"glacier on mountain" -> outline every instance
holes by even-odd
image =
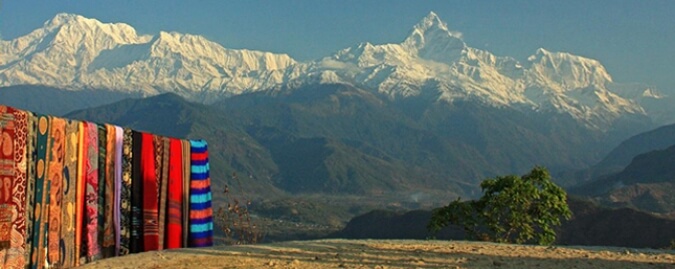
[[[122,23],[106,23],[72,14],[59,14],[31,33],[8,41],[0,41],[0,86],[27,84],[39,84],[73,90],[92,88],[99,88],[153,95],[164,92],[174,92],[193,100],[207,102],[234,95],[283,87],[291,88],[310,83],[344,83],[376,91],[393,99],[420,96],[431,89],[438,97],[438,101],[449,102],[466,99],[479,100],[489,105],[528,108],[532,110],[568,114],[592,128],[604,129],[623,115],[645,115],[645,111],[639,102],[664,97],[657,90],[645,86],[617,84],[598,61],[566,53],[538,50],[524,62],[508,57],[497,56],[487,51],[470,47],[463,41],[462,34],[452,30],[432,11],[415,26],[401,43],[375,45],[364,43],[340,50],[332,55],[309,62],[297,62],[288,55],[257,51],[228,49],[201,36],[171,32],[161,32],[156,35],[138,35],[132,26]]]

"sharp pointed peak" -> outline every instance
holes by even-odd
[[[424,19],[431,20],[436,20],[440,21],[440,19],[438,15],[433,11],[430,11]]]
[[[445,22],[441,20],[439,16],[435,12],[431,11],[428,15],[418,22],[413,28],[409,35],[403,43],[407,48],[419,49],[425,46],[429,41],[434,42],[440,41],[441,42],[449,42],[454,43],[453,47],[461,47],[465,46],[463,41],[461,32],[453,31],[450,30]]]
[[[442,21],[438,15],[434,12],[430,11],[428,15],[426,16],[415,25],[414,29],[416,29],[424,31],[435,28],[441,29],[447,31],[448,31],[448,28],[446,23]]]

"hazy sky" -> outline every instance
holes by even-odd
[[[661,90],[675,93],[675,1],[574,0],[554,1],[455,1],[343,0],[191,1],[166,0],[158,1],[76,1],[68,0],[48,1],[0,0],[0,35],[5,41],[26,34],[61,12],[75,13],[107,22],[126,22],[143,34],[155,34],[162,30],[202,35],[228,48],[244,48],[288,54],[298,60],[308,60],[322,57],[343,48],[363,42],[378,44],[402,42],[414,25],[432,10],[453,30],[461,32],[469,46],[486,49],[500,56],[511,56],[523,61],[540,47],[553,51],[564,51],[596,59],[602,62],[617,82],[642,82],[656,86]]]

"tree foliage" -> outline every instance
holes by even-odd
[[[531,243],[535,242],[542,245],[550,245],[555,241],[556,235],[554,228],[561,224],[561,217],[569,220],[571,213],[567,204],[566,192],[561,188],[552,182],[549,172],[545,168],[537,166],[527,174],[521,177],[513,175],[498,177],[484,180],[481,185],[484,194],[479,200],[465,201],[455,200],[447,206],[434,210],[428,226],[429,230],[434,233],[451,224],[460,225],[472,239],[500,242]]]

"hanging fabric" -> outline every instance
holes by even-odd
[[[168,203],[167,221],[166,228],[165,245],[167,249],[179,248],[182,247],[183,226],[182,224],[183,212],[182,208],[183,200],[183,155],[182,144],[180,140],[176,139],[170,139],[169,156],[169,160]]]
[[[185,247],[200,247],[213,245],[213,221],[207,144],[201,140],[188,141],[139,132],[111,125],[101,125],[28,112],[0,105],[0,268],[14,269],[73,268],[101,258],[118,256],[145,251]]]
[[[28,127],[28,118],[25,112],[10,107],[0,106],[0,264],[2,268],[13,269],[23,269],[27,263],[26,256],[26,214],[31,212],[26,212],[26,189],[27,185],[26,170],[27,137]]]
[[[99,141],[98,136],[98,129],[97,124],[86,122],[85,144],[87,155],[84,159],[85,165],[86,181],[85,196],[85,214],[84,218],[86,250],[86,261],[90,262],[100,258],[100,247],[98,237],[98,191],[99,187],[98,176]]]
[[[156,174],[156,162],[155,158],[156,154],[153,135],[148,133],[142,133],[142,142],[141,164],[143,192],[142,198],[143,218],[143,251],[157,250],[158,246],[158,190]]]
[[[46,250],[47,220],[49,189],[49,181],[45,180],[47,157],[49,141],[49,132],[50,124],[49,117],[45,115],[37,115],[36,158],[36,171],[35,180],[36,184],[35,199],[35,203],[32,240],[31,269],[40,269],[44,268],[46,257]]]
[[[191,145],[190,141],[186,140],[182,140],[181,143],[182,148],[183,164],[182,168],[183,172],[183,177],[182,202],[183,200],[182,209],[182,224],[183,230],[182,247],[189,247],[190,207],[189,200],[190,202],[190,188],[191,166]]]
[[[24,253],[24,258],[26,265],[30,265],[32,249],[32,240],[34,220],[35,217],[34,212],[35,205],[36,175],[37,135],[37,117],[31,112],[26,111],[28,126],[27,125],[26,160],[27,164],[26,169],[27,186],[26,193],[26,203],[25,212],[26,222],[25,241],[26,245]]]
[[[114,238],[115,244],[114,256],[120,256],[121,244],[121,235],[122,231],[121,224],[121,215],[122,211],[121,204],[122,173],[122,169],[124,132],[122,128],[118,126],[114,126],[115,130],[115,138],[114,161],[114,177],[113,210],[112,208],[113,214]]]
[[[85,160],[87,156],[87,148],[85,144],[86,139],[86,123],[80,121],[79,125],[78,140],[78,158],[76,184],[76,206],[75,213],[76,211],[75,246],[75,266],[82,264],[81,257],[86,256],[83,255],[85,247],[83,240],[85,232],[84,221],[85,196],[86,182],[86,177]]]
[[[119,255],[122,256],[131,253],[132,221],[132,189],[133,185],[132,181],[134,177],[133,174],[133,168],[134,164],[133,159],[134,146],[133,139],[133,130],[125,128],[123,134],[122,163],[122,179],[120,193],[120,236]]]
[[[143,192],[142,161],[141,163],[142,157],[143,137],[142,133],[136,131],[132,131],[132,138],[133,142],[132,153],[133,156],[132,161],[132,171],[131,194],[131,225],[130,248],[130,253],[138,253],[143,251],[143,216],[142,212],[143,206]]]
[[[97,179],[97,231],[96,235],[98,244],[100,248],[100,254],[101,258],[105,257],[105,249],[103,245],[104,237],[104,233],[106,232],[105,221],[105,205],[107,201],[105,196],[106,192],[106,185],[105,183],[106,175],[107,135],[107,130],[104,124],[97,124],[98,145],[97,158],[96,158],[98,170]]]
[[[61,230],[62,226],[61,209],[63,193],[63,175],[65,151],[65,134],[66,122],[63,118],[51,117],[50,140],[47,168],[47,176],[46,180],[49,181],[50,187],[48,214],[49,227],[48,234],[48,261],[50,265],[57,266],[61,266],[60,253]]]
[[[77,182],[77,171],[79,139],[79,127],[80,123],[78,121],[68,120],[66,124],[65,133],[65,150],[63,176],[63,197],[61,214],[62,218],[62,224],[60,250],[62,259],[61,263],[62,267],[67,268],[75,266],[75,260],[77,256],[75,252],[76,202]]]
[[[104,176],[103,182],[104,186],[102,207],[103,211],[102,218],[98,220],[103,222],[103,230],[101,238],[101,244],[103,248],[102,253],[102,257],[106,258],[115,256],[115,228],[113,222],[113,204],[115,199],[114,194],[115,190],[114,186],[115,176],[115,155],[116,131],[115,126],[105,124],[104,126],[106,130],[105,145],[105,154],[103,157],[105,166],[104,167],[104,173],[98,173]]]
[[[159,234],[158,243],[158,249],[160,250],[164,248],[165,242],[166,217],[167,211],[167,203],[169,171],[170,143],[169,138],[159,136],[155,136],[156,142],[157,144],[161,144],[161,153],[162,153],[160,165],[161,169],[159,169],[160,174],[158,175],[159,191],[159,206],[158,213],[159,211],[158,222],[158,236]]]
[[[189,247],[204,247],[213,245],[213,226],[210,183],[209,172],[209,168],[208,151],[206,142],[202,140],[191,140],[191,168],[190,191],[190,229]]]

